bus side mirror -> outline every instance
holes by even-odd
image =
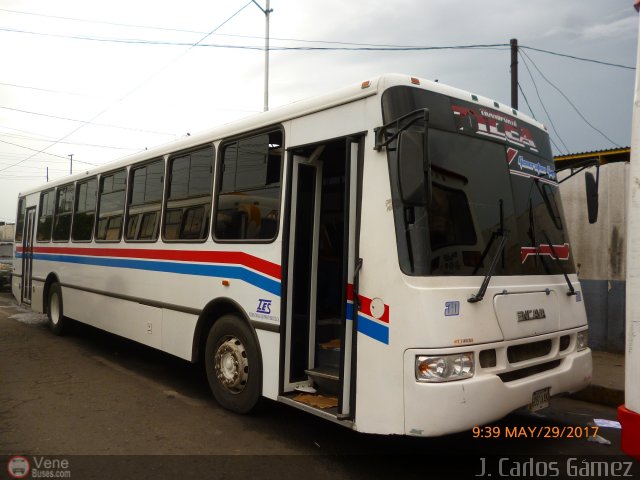
[[[588,220],[591,225],[597,222],[599,205],[598,190],[598,183],[594,176],[591,172],[585,172],[585,181],[587,202],[588,216]]]
[[[427,147],[427,135],[426,131],[406,130],[400,133],[398,144],[398,153],[397,157],[398,165],[398,174],[400,194],[404,204],[411,206],[428,206],[431,198],[431,175]]]

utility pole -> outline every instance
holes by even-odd
[[[70,154],[68,155],[70,158],[70,175],[72,175],[73,158],[73,155],[75,154]]]
[[[49,178],[49,170],[47,165],[46,170],[46,181],[48,184]]]
[[[514,38],[510,40],[511,50],[511,63],[510,67],[511,77],[511,105],[514,109],[518,110],[518,40]]]
[[[269,22],[270,14],[273,10],[270,7],[270,0],[266,0],[266,7],[264,10],[255,0],[251,0],[265,15],[265,62],[264,85],[264,112],[268,111],[268,99],[269,77]]]

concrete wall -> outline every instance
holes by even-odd
[[[599,194],[599,215],[597,224],[589,224],[587,215],[584,173],[579,174],[561,184],[561,193],[572,252],[582,287],[590,330],[590,345],[593,349],[620,353],[624,352],[625,300],[626,291],[625,284],[625,246],[626,210],[628,163],[612,163],[600,167]],[[559,174],[560,179],[565,178],[569,172]],[[588,170],[595,174],[595,167]]]
[[[15,235],[15,225],[13,224],[9,224],[7,225],[0,225],[0,242],[13,242]]]

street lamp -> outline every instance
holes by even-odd
[[[273,11],[270,7],[270,0],[266,0],[266,7],[264,10],[255,0],[251,0],[265,15],[265,62],[264,85],[264,111],[268,111],[268,94],[269,72],[269,14]]]

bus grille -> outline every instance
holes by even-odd
[[[513,364],[536,358],[543,357],[549,354],[552,348],[552,340],[544,340],[541,341],[517,345],[508,347],[507,354],[508,361]]]
[[[553,369],[557,367],[561,364],[562,360],[555,360],[553,361],[537,365],[504,373],[498,374],[498,377],[505,383],[511,382]]]

